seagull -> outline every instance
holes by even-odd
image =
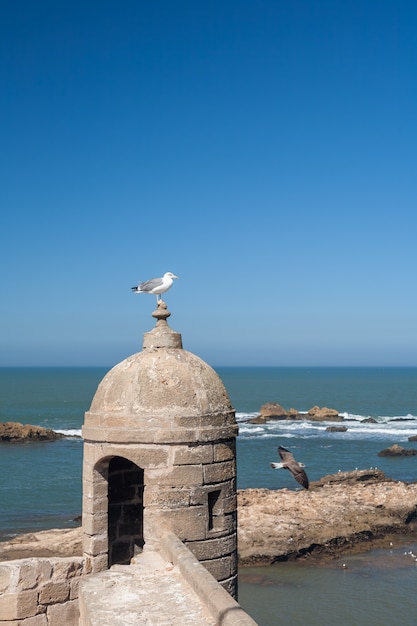
[[[277,469],[282,468],[289,470],[297,482],[301,484],[305,489],[309,489],[309,481],[305,471],[301,468],[305,467],[305,464],[297,462],[294,458],[293,454],[285,448],[281,446],[278,447],[278,452],[283,463],[277,463],[271,462],[269,466],[273,469]]]
[[[173,279],[178,279],[179,277],[170,272],[166,272],[162,278],[154,278],[149,280],[145,282],[139,283],[137,287],[132,287],[132,291],[135,293],[145,293],[152,294],[156,295],[157,305],[160,300],[159,295],[166,292],[173,284]]]

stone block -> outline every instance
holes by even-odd
[[[90,535],[84,534],[83,539],[83,551],[93,556],[96,556],[100,554],[107,553],[108,549],[108,538],[107,533],[100,535]]]
[[[38,611],[38,592],[34,590],[32,591],[23,591],[19,593],[7,594],[0,595],[0,621],[13,620],[22,619],[36,615]]]
[[[237,510],[237,495],[235,494],[229,497],[224,497],[222,505],[223,509],[223,513],[226,514],[234,512]]]
[[[177,535],[183,541],[190,540],[190,541],[204,538],[206,534],[207,524],[204,508],[196,506],[191,508],[161,511],[149,511],[149,515],[144,520],[145,527],[144,530],[145,544],[150,539],[160,539],[162,533],[166,531],[171,531]]]
[[[107,533],[107,506],[105,511],[96,511],[95,515],[87,513],[83,516],[83,532],[89,535],[97,535]]]
[[[108,569],[108,554],[107,553],[94,556],[87,555],[86,560],[86,564],[85,573],[87,574],[100,572]]]
[[[153,506],[173,508],[184,507],[189,506],[192,499],[192,495],[193,489],[189,487],[165,486],[162,487],[158,485],[148,485],[144,491],[144,507]]]
[[[108,505],[108,499],[107,494],[104,496],[89,496],[83,493],[82,500],[82,508],[83,514],[93,514],[97,511],[102,510],[106,510]]]
[[[79,621],[79,613],[78,600],[72,600],[62,604],[58,604],[49,606],[47,612],[48,626],[77,626]]]
[[[213,444],[210,443],[203,445],[198,444],[194,445],[190,444],[186,446],[179,446],[174,449],[174,465],[184,465],[204,463],[213,463]]]
[[[201,415],[195,415],[191,416],[185,415],[178,415],[176,418],[176,424],[180,427],[186,427],[190,426],[200,428],[219,428],[227,426],[230,422],[234,421],[234,413],[231,420],[231,413],[227,412],[225,413],[213,413]]]
[[[19,574],[19,579],[18,586],[19,590],[27,590],[32,589],[36,587],[38,582],[38,578],[36,564],[29,560],[21,563]]]
[[[40,589],[39,594],[39,603],[45,605],[65,602],[69,597],[70,591],[69,582],[51,582],[46,584]]]
[[[19,567],[15,564],[9,564],[3,563],[0,567],[0,593],[3,593],[7,590],[14,591],[16,587],[18,579],[19,573]]]
[[[230,577],[229,579],[221,581],[221,585],[231,596],[237,600],[238,598],[238,577],[236,573],[235,575]],[[247,625],[248,623],[246,619],[243,623]],[[257,626],[254,623],[253,626]]]
[[[168,485],[176,486],[180,485],[185,486],[201,485],[203,481],[202,469],[201,465],[183,465],[181,466],[175,466],[168,470],[148,470],[146,477],[146,486],[151,485],[169,486]]]
[[[234,553],[237,549],[237,536],[235,532],[234,534],[213,539],[208,539],[201,541],[191,542],[187,542],[187,546],[198,560],[200,561],[217,558]]]
[[[204,465],[203,470],[204,484],[225,482],[230,479],[236,477],[236,463],[233,461],[226,461],[224,462],[216,463],[209,465]]]
[[[87,479],[83,480],[83,496],[90,498],[102,498],[107,497],[108,489],[108,481],[100,476],[100,480],[91,481]]]
[[[83,562],[82,557],[75,558],[71,557],[64,557],[62,558],[58,558],[53,560],[53,573],[52,577],[55,582],[62,581],[66,581],[74,577],[82,575],[83,571]]]
[[[232,567],[232,560],[230,556],[226,556],[218,559],[214,559],[201,561],[202,564],[207,570],[215,579],[219,581],[224,580],[229,578],[233,572],[231,571]]]
[[[219,462],[231,460],[235,459],[236,455],[236,444],[235,439],[225,442],[219,443],[214,446],[214,459],[213,457],[214,462]]]

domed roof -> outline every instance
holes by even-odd
[[[129,357],[111,369],[100,383],[89,410],[86,414],[83,432],[84,438],[97,441],[177,441],[211,440],[219,437],[219,429],[229,436],[235,436],[237,430],[234,412],[222,381],[215,371],[199,357],[179,347],[165,347],[171,345],[182,345],[180,335],[169,328],[165,321],[160,319],[155,330],[145,334],[144,350]]]

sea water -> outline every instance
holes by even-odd
[[[310,480],[317,480],[325,474],[377,467],[392,478],[409,482],[417,480],[417,456],[395,458],[378,456],[378,452],[396,443],[405,447],[417,448],[408,438],[417,433],[417,368],[249,368],[215,368],[225,384],[239,423],[239,434],[237,442],[238,488],[260,487],[298,489],[298,485],[288,472],[270,470],[269,462],[278,460],[277,449],[279,444],[291,450],[297,459],[305,462]],[[68,438],[48,443],[0,444],[0,540],[30,530],[74,526],[75,518],[81,513],[82,423],[98,384],[109,368],[0,368],[0,421],[14,421],[47,427],[66,434]],[[338,562],[328,566],[284,564],[263,568],[245,568],[239,575],[239,601],[261,626],[270,626],[286,622],[293,625],[336,624],[368,626],[372,625],[417,624],[416,587],[417,566],[406,550],[394,554],[384,551],[351,557],[345,569]],[[283,421],[254,424],[249,421],[265,402],[277,402],[287,409],[292,408],[304,413],[316,405],[337,409],[343,415],[348,431],[335,433],[325,430],[333,422]],[[409,546],[408,552],[417,553],[417,547]],[[368,417],[373,417],[376,423],[363,422]]]

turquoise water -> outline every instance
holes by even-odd
[[[397,624],[404,626],[415,626],[417,622],[417,601],[416,596],[417,580],[417,543],[409,543],[392,550],[374,550],[370,552],[320,564],[288,563],[268,567],[244,568],[239,569],[239,601],[257,622],[259,626],[272,626],[283,624],[294,626],[393,626]]]
[[[284,445],[306,464],[310,480],[316,480],[328,473],[378,467],[393,479],[417,481],[417,457],[389,458],[378,457],[378,452],[394,443],[417,448],[417,443],[408,442],[408,437],[417,433],[417,368],[217,368],[235,408],[240,431],[237,443],[238,488],[256,487],[297,489],[298,485],[287,472],[271,471],[268,463],[277,459],[276,446]],[[416,589],[417,563],[399,547],[398,552],[384,551],[349,558],[347,569],[336,562],[324,566],[286,563],[265,568],[245,569],[240,573],[239,600],[261,626],[271,626],[282,623],[309,625],[388,626],[399,623],[406,625],[417,624]],[[74,519],[81,511],[82,440],[75,438],[67,438],[53,443],[0,444],[0,540],[24,531],[76,525]],[[89,407],[98,384],[109,368],[0,368],[0,421],[15,421],[48,427],[69,434],[80,434],[85,412]],[[305,411],[315,405],[335,408],[344,415],[348,431],[344,433],[326,433],[327,423],[297,422],[274,422],[262,425],[248,423],[263,403],[275,401],[285,407]],[[372,416],[378,423],[369,425],[361,420]],[[417,546],[411,546],[409,551],[417,553]]]

